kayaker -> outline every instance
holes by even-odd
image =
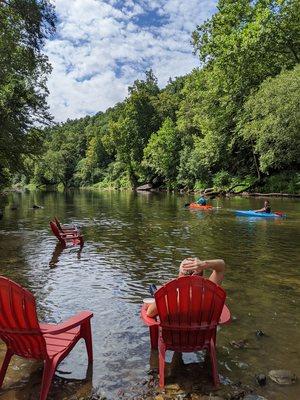
[[[198,204],[202,206],[206,206],[207,205],[207,201],[205,197],[203,195],[195,202]]]
[[[264,203],[264,207],[262,209],[256,210],[254,211],[257,213],[269,213],[267,214],[271,213],[271,208],[270,203],[267,199]]]
[[[203,261],[198,258],[186,258],[180,264],[178,277],[189,275],[203,275],[204,270],[208,269],[213,271],[212,272],[208,279],[220,286],[224,278],[225,268],[225,264],[224,260],[220,259],[212,260],[207,260]],[[150,304],[147,310],[147,314],[149,317],[153,317],[157,315],[157,308],[155,302]]]

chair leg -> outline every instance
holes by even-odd
[[[40,396],[40,400],[46,400],[50,388],[57,364],[57,361],[54,359],[47,359],[44,364],[44,369],[43,373],[41,389]]]
[[[93,362],[93,355],[92,338],[91,325],[90,320],[89,320],[84,323],[81,328],[82,330],[82,337],[84,338],[86,346],[88,357],[89,364]]]
[[[0,374],[0,388],[1,388],[5,377],[8,366],[10,362],[11,358],[13,354],[8,348],[7,350],[1,367]]]
[[[149,327],[150,338],[151,348],[153,350],[158,348],[158,326],[156,325]]]
[[[215,344],[213,338],[212,338],[210,342],[209,350],[211,363],[212,372],[214,385],[217,388],[220,384],[220,383],[217,366],[217,360],[216,355]]]
[[[160,388],[164,388],[165,382],[165,357],[166,349],[165,345],[160,338],[159,345],[159,384]]]

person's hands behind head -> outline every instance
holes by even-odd
[[[179,275],[178,275],[179,277],[189,275],[189,272],[185,270],[185,264],[186,266],[188,262],[189,264],[189,259],[184,259],[181,263],[179,269]]]
[[[206,267],[206,262],[202,261],[198,258],[186,258],[181,262],[179,272],[179,276],[191,275],[196,274],[202,274],[203,269]]]

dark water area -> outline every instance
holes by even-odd
[[[194,200],[194,196],[171,194],[155,194],[124,192],[102,192],[79,191],[65,193],[49,192],[13,193],[6,197],[0,197],[0,208],[5,212],[0,222],[0,274],[12,279],[29,289],[36,297],[40,321],[59,322],[82,310],[90,310],[95,313],[92,322],[94,353],[93,380],[84,381],[82,395],[90,394],[92,390],[111,399],[137,395],[140,385],[148,379],[150,351],[148,332],[139,315],[142,299],[149,296],[147,289],[150,283],[163,283],[176,276],[180,261],[187,256],[197,256],[201,259],[223,258],[227,265],[224,286],[227,293],[227,303],[234,317],[234,322],[219,331],[217,341],[218,368],[224,384],[239,381],[255,387],[254,376],[258,373],[266,374],[273,369],[290,369],[300,378],[300,315],[299,311],[300,289],[300,201],[291,199],[271,199],[272,209],[287,212],[288,219],[273,219],[238,217],[230,210],[262,208],[263,199],[235,198],[211,201],[217,210],[210,212],[198,212],[185,210],[183,204]],[[21,359],[11,362],[1,399],[28,399],[39,391],[40,370],[29,375],[35,364]],[[67,383],[85,379],[87,360],[84,345],[79,343],[59,367],[50,398],[72,398],[72,391]],[[49,220],[55,215],[65,223],[74,223],[82,227],[86,245],[81,250],[77,247],[60,248],[49,229]],[[300,396],[299,378],[295,385],[281,386],[269,380],[265,388],[257,388],[257,392],[270,400],[298,400]],[[196,354],[185,354],[183,360],[185,364],[198,362],[202,357]],[[230,341],[247,340],[247,348],[239,349],[231,346]],[[44,209],[32,210],[32,204],[40,204]],[[256,337],[257,329],[265,332],[266,336]],[[63,393],[62,397],[54,394],[55,386]],[[0,344],[0,357],[4,354],[5,346]],[[171,374],[166,382],[177,382]],[[168,354],[167,361],[171,362],[172,354]]]

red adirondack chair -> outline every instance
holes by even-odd
[[[43,360],[44,362],[44,369],[40,396],[40,400],[46,400],[52,380],[54,374],[57,366],[69,353],[81,338],[85,339],[89,362],[93,361],[92,341],[90,320],[94,314],[88,311],[84,311],[64,322],[59,324],[39,324],[37,317],[35,299],[31,293],[16,283],[4,277],[0,277],[0,338],[7,344],[7,351],[0,372],[0,388],[1,388],[9,363],[13,355],[17,355],[25,358]]]
[[[56,225],[60,232],[64,233],[73,232],[79,232],[79,230],[75,225],[73,226],[71,225],[61,224],[57,217],[55,215],[54,220],[54,221]]]
[[[59,230],[55,222],[51,221],[50,223],[50,227],[53,233],[58,239],[62,244],[64,246],[68,245],[67,244],[67,243],[71,243],[74,245],[78,245],[83,246],[84,242],[83,237],[78,231],[62,232]]]
[[[158,311],[158,319],[148,317],[146,313],[146,307],[142,306],[141,316],[145,324],[149,326],[150,332],[151,348],[159,348],[159,386],[164,388],[165,350],[170,350],[182,352],[193,352],[205,349],[209,352],[212,368],[213,379],[215,387],[219,386],[219,378],[217,369],[216,348],[216,339],[217,325],[229,323],[231,319],[230,312],[225,304],[226,293],[221,287],[206,279],[200,276],[188,276],[175,279],[162,286],[155,294],[155,299]]]

